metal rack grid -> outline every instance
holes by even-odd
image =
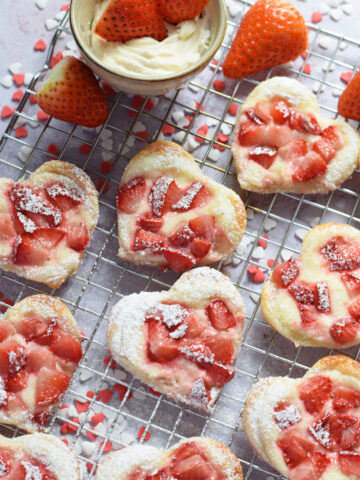
[[[316,361],[331,350],[297,348],[270,329],[261,316],[257,296],[262,286],[252,282],[246,271],[250,264],[269,270],[261,261],[255,261],[252,256],[260,237],[269,233],[267,257],[277,260],[288,252],[298,254],[301,243],[297,230],[308,230],[314,217],[319,217],[319,223],[331,220],[358,226],[360,221],[359,188],[359,171],[338,190],[328,195],[303,196],[290,194],[262,195],[240,192],[248,210],[249,218],[246,234],[252,241],[242,254],[235,254],[235,261],[228,265],[221,263],[217,267],[227,273],[244,296],[247,312],[243,346],[236,362],[236,377],[224,389],[212,415],[208,416],[190,408],[184,408],[149,390],[119,367],[102,360],[108,355],[104,333],[107,315],[112,305],[124,295],[143,290],[168,289],[177,275],[121,262],[117,257],[115,193],[125,164],[146,143],[157,139],[164,125],[168,124],[183,132],[182,145],[194,134],[205,141],[193,153],[206,174],[239,191],[228,145],[216,140],[222,124],[232,127],[234,119],[226,112],[231,104],[240,105],[251,89],[261,81],[275,75],[287,75],[299,79],[317,92],[321,110],[328,116],[336,117],[336,97],[331,97],[330,90],[343,88],[339,83],[339,73],[346,70],[356,71],[360,42],[309,25],[310,37],[308,57],[237,82],[228,80],[221,93],[213,87],[214,80],[222,77],[220,66],[228,49],[241,16],[252,3],[247,0],[237,0],[242,7],[237,17],[229,22],[228,35],[221,48],[218,60],[191,82],[190,87],[161,97],[153,109],[148,110],[145,97],[140,106],[132,107],[128,96],[120,93],[110,99],[111,112],[107,123],[96,131],[62,123],[51,118],[44,123],[34,121],[38,125],[25,140],[15,138],[15,129],[23,122],[32,122],[30,97],[41,74],[47,70],[52,56],[70,32],[68,26],[68,15],[63,18],[53,38],[42,71],[35,75],[0,141],[1,174],[17,178],[32,171],[53,155],[46,150],[46,143],[61,144],[57,158],[68,160],[83,168],[100,187],[100,220],[79,272],[55,292],[34,282],[27,282],[7,272],[0,273],[0,290],[15,302],[31,294],[42,292],[56,295],[71,309],[84,333],[84,356],[63,403],[69,405],[76,401],[89,402],[87,410],[79,416],[79,423],[63,416],[60,407],[50,426],[50,433],[59,434],[63,421],[73,426],[74,433],[68,436],[69,443],[81,453],[79,445],[93,429],[90,419],[93,411],[103,411],[107,419],[104,431],[96,431],[98,447],[90,458],[80,454],[80,458],[87,464],[88,479],[92,478],[109,440],[115,449],[133,441],[145,441],[158,446],[169,446],[181,438],[196,435],[208,435],[226,443],[241,460],[246,478],[259,479],[278,475],[274,470],[255,456],[241,429],[241,413],[247,392],[257,378],[270,375],[300,376]],[[177,109],[189,111],[189,127],[182,128],[172,121],[172,115]],[[113,159],[113,167],[108,174],[100,173],[99,166],[102,158]],[[144,122],[151,135],[146,139],[136,134],[138,121]],[[219,163],[212,162],[208,156],[214,145],[222,148]],[[206,137],[196,133],[199,125],[207,120],[213,124]],[[120,385],[109,402],[97,394],[110,389],[116,384]],[[18,160],[15,153],[23,146],[27,147],[28,158],[24,164]],[[317,45],[321,35],[331,42],[331,48],[326,52]],[[357,360],[360,351],[353,347],[344,353]],[[15,436],[20,432],[10,427],[2,427],[2,433]],[[90,146],[88,154],[79,154],[78,147],[83,144]],[[101,142],[106,131],[112,131],[112,142]],[[303,73],[308,60],[312,63],[312,74]],[[278,226],[270,232],[268,220],[275,220]],[[6,308],[7,304],[3,297],[0,306]],[[317,69],[318,62],[327,63]],[[198,102],[194,109],[193,98]]]

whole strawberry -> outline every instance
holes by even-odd
[[[172,24],[176,24],[183,21],[193,19],[199,15],[203,9],[209,2],[209,0],[160,0],[160,10],[165,20],[166,21]]]
[[[226,77],[239,79],[268,68],[293,60],[306,50],[308,43],[308,31],[304,19],[299,11],[290,3],[283,0],[258,0],[248,11],[243,18],[232,45],[223,65],[223,72]]]
[[[342,94],[339,99],[338,106],[338,112],[345,118],[360,121],[360,69],[347,86],[345,90]]]
[[[148,36],[160,41],[167,37],[167,30],[162,16],[159,11],[158,0],[108,0],[105,10],[95,26],[95,33],[106,40],[116,42],[116,41],[125,42],[132,39]]]
[[[102,124],[106,121],[109,111],[108,105],[104,95],[95,77],[92,72],[85,64],[74,57],[69,56],[64,58],[48,73],[41,86],[36,94],[36,101],[40,108],[47,113],[55,118],[72,123],[89,127],[95,127]]]

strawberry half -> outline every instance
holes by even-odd
[[[193,19],[199,15],[203,9],[209,2],[209,0],[160,0],[160,11],[166,21],[172,24],[176,24],[183,21]]]
[[[291,4],[283,0],[259,0],[252,6],[244,16],[232,45],[223,65],[224,76],[231,78],[243,78],[249,75],[295,59],[306,50],[308,43],[308,31],[304,19],[299,11]]]
[[[47,113],[55,118],[72,123],[89,127],[95,127],[104,123],[108,117],[109,109],[104,95],[98,84],[97,80],[90,69],[82,62],[71,56],[62,59],[47,75],[36,95],[36,100],[40,108]]]
[[[139,0],[135,2],[128,0],[110,0],[107,4],[105,10],[95,26],[95,33],[106,40],[114,42],[125,42],[132,39],[148,36],[160,41],[164,40],[167,36],[167,30],[162,16],[158,8],[157,2],[153,0]]]
[[[360,69],[347,86],[345,90],[342,94],[339,99],[338,106],[338,112],[344,117],[348,119],[352,119],[360,121]]]

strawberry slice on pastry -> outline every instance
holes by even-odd
[[[263,193],[287,192],[302,193],[324,193],[334,190],[352,174],[358,165],[359,159],[360,138],[357,132],[347,123],[340,119],[333,120],[320,116],[318,103],[315,96],[303,85],[296,80],[285,77],[274,77],[259,84],[246,99],[238,115],[232,143],[232,151],[239,182],[243,189]]]
[[[290,480],[317,480],[335,478],[351,480],[360,477],[360,368],[359,363],[347,357],[339,356],[324,357],[314,365],[303,378],[295,379],[284,377],[272,377],[263,379],[256,383],[248,395],[243,414],[243,427],[254,449],[258,455]]]
[[[198,265],[206,265],[217,261],[232,252],[241,239],[245,228],[246,218],[243,204],[240,198],[231,190],[203,175],[191,155],[178,145],[171,142],[157,141],[144,149],[131,160],[125,170],[117,196],[119,251],[120,258],[144,265],[154,265],[180,272]]]
[[[140,380],[176,401],[210,412],[220,393],[222,386],[233,378],[235,372],[234,365],[241,343],[244,318],[243,301],[238,291],[228,278],[216,270],[206,267],[202,267],[183,274],[168,292],[144,292],[127,296],[120,300],[111,312],[107,328],[107,335],[109,348],[115,360]]]
[[[40,433],[36,433],[11,439],[0,436],[0,478],[7,480],[81,480],[82,476],[80,466],[77,460],[76,454],[60,440],[53,436]]]
[[[47,284],[50,288],[57,288],[73,273],[78,269],[85,250],[90,242],[98,217],[98,194],[89,177],[81,170],[75,166],[61,161],[50,161],[45,163],[30,175],[29,179],[16,182],[5,178],[0,178],[0,267],[31,280]]]
[[[360,343],[360,232],[353,227],[345,224],[330,223],[318,226],[309,231],[304,240],[300,255],[276,266],[270,278],[263,288],[261,296],[261,304],[264,317],[272,327],[297,345],[336,348],[347,348]]]
[[[26,298],[7,310],[4,317],[0,319],[0,423],[14,425],[28,432],[32,432],[44,430],[49,419],[67,390],[72,376],[82,356],[81,339],[80,332],[70,311],[58,299],[45,295],[35,295]]]
[[[110,453],[107,457],[99,466],[97,471],[96,480],[113,480],[116,471],[116,480],[168,480],[172,479],[185,480],[242,480],[243,476],[240,462],[228,447],[210,438],[204,437],[191,437],[176,444],[168,450],[142,445],[135,445]]]

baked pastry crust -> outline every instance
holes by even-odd
[[[80,466],[74,451],[66,445],[59,439],[53,436],[42,433],[33,433],[35,434],[25,435],[11,439],[0,435],[0,448],[9,448],[15,451],[17,455],[25,454],[29,455],[33,458],[42,462],[55,474],[57,480],[82,480],[83,477]],[[36,478],[32,476],[28,478]]]
[[[91,180],[85,172],[74,165],[58,160],[46,162],[31,174],[28,179],[19,180],[16,184],[25,185],[29,185],[35,187],[44,187],[52,182],[60,182],[70,188],[76,188],[82,195],[83,199],[80,212],[81,219],[87,228],[90,239],[97,223],[99,213],[98,198],[98,193]],[[51,288],[59,288],[64,281],[71,275],[77,271],[80,265],[84,252],[75,251],[63,244],[57,249],[57,260],[51,259],[41,266],[31,265],[16,265],[11,260],[11,246],[0,242],[0,267],[5,270],[12,272],[29,280],[32,280],[46,284]],[[12,180],[5,178],[0,178],[0,214],[4,213],[7,214],[11,211],[11,205],[5,193],[13,184]]]
[[[238,181],[243,189],[261,193],[287,192],[308,194],[313,193],[325,193],[334,190],[350,177],[359,164],[360,142],[360,137],[353,127],[340,118],[332,119],[320,116],[319,105],[315,96],[302,84],[297,80],[286,77],[274,77],[259,84],[246,99],[239,112],[233,134],[232,149],[233,157],[238,176]],[[248,109],[255,106],[257,102],[263,103],[274,98],[281,99],[301,113],[311,114],[315,117],[322,129],[332,125],[338,128],[345,143],[344,147],[337,151],[336,156],[328,163],[326,173],[310,180],[301,182],[293,180],[289,171],[284,166],[284,162],[280,163],[276,160],[270,169],[265,169],[257,163],[247,159],[247,151],[239,145],[238,138],[244,112]]]
[[[205,437],[192,437],[181,441],[168,450],[160,449],[144,445],[137,445],[124,448],[115,452],[110,453],[99,466],[96,475],[96,480],[113,480],[116,476],[116,480],[126,480],[136,469],[141,468],[150,472],[159,470],[179,446],[192,442],[196,442],[202,447],[213,463],[223,474],[225,479],[232,480],[243,480],[242,469],[239,461],[228,447],[213,439]]]
[[[359,291],[352,292],[347,289],[341,277],[346,271],[331,271],[324,257],[319,251],[332,239],[339,236],[360,246],[360,231],[351,226],[346,224],[329,223],[320,225],[311,229],[305,237],[302,246],[297,262],[300,272],[299,277],[295,281],[300,280],[311,283],[317,282],[326,284],[329,291],[331,310],[326,314],[317,313],[319,322],[314,328],[306,328],[302,323],[300,312],[296,301],[286,288],[280,288],[274,281],[274,273],[272,273],[262,290],[261,297],[261,307],[264,318],[274,329],[298,346],[303,346],[337,348],[347,348],[360,343],[360,330],[352,340],[342,344],[336,342],[329,332],[332,325],[344,318],[351,318],[348,309],[349,304],[359,297]],[[357,277],[360,273],[360,268],[349,271]]]
[[[167,373],[163,365],[156,362],[149,362],[147,355],[147,338],[145,328],[145,315],[153,307],[163,302],[184,305],[189,308],[203,310],[208,303],[214,299],[222,300],[234,316],[239,318],[238,326],[234,330],[231,337],[234,342],[235,358],[238,353],[241,345],[244,315],[244,307],[243,300],[237,289],[228,278],[216,270],[206,267],[200,267],[183,274],[168,291],[154,292],[144,292],[123,297],[113,308],[110,314],[107,327],[107,337],[109,349],[116,361],[141,381],[174,400],[210,412],[220,393],[220,388],[211,387],[210,400],[207,405],[196,403],[191,397],[189,392],[184,390],[183,384],[184,380],[183,369],[179,368]]]
[[[294,379],[286,377],[269,377],[261,379],[253,386],[247,397],[242,416],[243,428],[254,450],[259,457],[288,478],[290,472],[285,462],[281,451],[276,442],[281,432],[274,418],[274,407],[281,402],[289,402],[296,407],[302,416],[306,417],[306,412],[299,397],[297,387],[307,379],[320,374],[327,376],[337,385],[360,392],[360,364],[348,357],[339,355],[324,357],[313,365],[311,369],[301,379]],[[355,479],[355,476],[344,474],[335,462],[328,467],[320,478],[324,480],[340,480]]]
[[[81,340],[81,333],[73,316],[68,308],[58,299],[47,295],[40,294],[27,297],[8,309],[2,318],[10,323],[15,323],[19,320],[25,318],[38,317],[46,319],[50,319],[55,317],[58,325],[65,332],[80,342]],[[0,423],[15,426],[27,432],[32,433],[43,429],[41,426],[30,418],[27,411],[22,410],[8,414],[2,409],[0,409]],[[44,408],[51,414],[57,409],[58,402]]]
[[[195,181],[200,181],[212,195],[212,199],[204,207],[200,207],[183,212],[171,213],[172,218],[165,221],[165,229],[168,224],[173,229],[182,222],[187,221],[200,215],[214,215],[215,223],[225,231],[231,243],[226,248],[212,249],[204,258],[197,262],[196,266],[205,265],[221,260],[225,256],[229,255],[240,241],[244,233],[246,225],[246,214],[242,200],[235,192],[204,175],[192,156],[176,143],[164,141],[156,141],[145,148],[133,157],[126,167],[121,182],[121,186],[137,176],[143,176],[147,180],[153,181],[160,176],[164,175],[172,177],[180,187],[186,187]],[[137,218],[137,214],[128,214],[118,211],[118,226],[119,248],[118,254],[120,258],[144,265],[167,266],[167,262],[163,254],[147,254],[143,251],[137,252],[131,249]]]

